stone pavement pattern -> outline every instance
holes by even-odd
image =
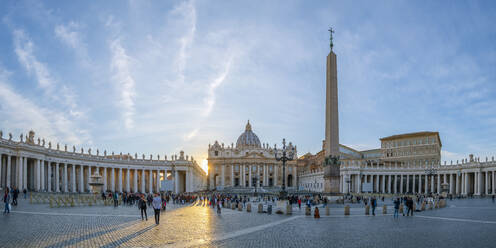
[[[343,217],[343,210],[338,204],[332,207],[331,216],[325,216],[321,209],[321,220],[305,216],[296,208],[293,216],[259,214],[255,212],[249,213],[224,209],[219,217],[212,208],[200,206],[175,206],[170,204],[166,213],[161,215],[161,223],[157,227],[154,223],[152,210],[148,209],[149,221],[141,221],[137,207],[102,207],[51,208],[40,204],[32,205],[22,199],[19,206],[14,208],[12,214],[0,216],[0,237],[1,247],[138,247],[301,247],[417,247],[421,246],[434,247],[494,247],[496,243],[494,232],[496,228],[496,205],[489,200],[457,200],[448,202],[449,206],[443,209],[416,213],[415,217],[404,217],[394,220],[390,211],[388,215],[364,216],[363,209],[353,207],[351,216]]]

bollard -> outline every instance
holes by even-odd
[[[425,211],[426,207],[426,206],[425,202],[422,202],[421,209],[421,211]]]
[[[387,206],[385,205],[383,205],[383,209],[382,213],[385,214],[387,214]]]
[[[350,206],[348,205],[347,204],[344,208],[344,215],[350,215]]]
[[[289,203],[286,207],[286,215],[292,215],[292,205],[290,204]]]
[[[258,204],[258,211],[256,212],[260,213],[263,213],[263,206],[260,202],[260,204]]]
[[[310,216],[311,214],[311,208],[307,206],[305,210],[305,215]]]
[[[433,208],[433,206],[431,202],[429,202],[428,206],[428,210],[432,210]],[[436,204],[436,209],[437,207],[437,202]]]
[[[325,214],[327,216],[331,215],[330,214],[330,209],[328,205],[326,205]]]
[[[235,204],[231,204],[231,209],[234,210],[235,210],[236,205]]]
[[[53,200],[51,197],[49,200],[49,204],[50,208],[53,208]]]
[[[415,212],[416,208],[416,203],[414,202],[412,207],[412,211]]]
[[[74,208],[74,199],[75,198],[71,197],[71,204],[70,202],[72,208],[73,206]]]
[[[272,205],[268,205],[267,210],[267,212],[269,215],[272,214]]]
[[[403,212],[403,204],[400,204],[400,214],[404,213]]]
[[[251,205],[249,202],[246,206],[246,210],[247,212],[251,212]]]
[[[243,208],[242,203],[239,203],[238,206],[238,211],[242,211]]]
[[[438,201],[436,202],[435,203],[434,208],[439,208],[439,201]]]
[[[370,205],[366,205],[365,208],[365,215],[369,215],[370,213]]]

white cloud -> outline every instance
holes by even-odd
[[[111,68],[114,73],[113,79],[114,79],[116,90],[120,92],[119,106],[122,106],[122,113],[126,130],[134,127],[135,103],[135,81],[130,71],[130,57],[126,53],[125,49],[121,45],[120,39],[116,39],[110,43],[110,47],[112,55]]]

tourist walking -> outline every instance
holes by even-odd
[[[23,189],[24,199],[28,198],[27,197],[27,190],[25,189]]]
[[[298,198],[298,206],[301,211],[301,200],[302,199]],[[494,197],[493,195],[493,199],[494,201]]]
[[[117,207],[118,205],[118,196],[117,192],[114,192],[113,195],[114,207]]]
[[[138,206],[140,210],[141,214],[142,220],[144,219],[143,217],[143,213],[147,222],[147,214],[146,209],[147,211],[147,205],[144,195],[142,195],[139,200],[138,202]]]
[[[153,199],[152,204],[154,211],[156,225],[160,224],[159,223],[160,213],[161,205],[162,201],[159,195],[157,194],[155,194],[155,197]]]
[[[8,186],[5,190],[4,196],[3,199],[5,208],[4,209],[4,214],[9,213],[10,213],[10,198],[9,189]]]
[[[410,212],[412,217],[413,215],[413,205],[414,203],[412,198],[410,197],[408,197],[407,201],[407,205],[408,209],[407,216],[410,216]]]
[[[400,205],[400,199],[398,198],[396,198],[393,203],[394,203],[394,213],[393,217],[396,218],[398,218],[399,207]]]
[[[375,197],[372,197],[371,201],[372,213],[374,217],[375,215],[375,210],[377,205],[377,201]]]
[[[493,193],[492,198],[493,205],[495,202],[495,195]]]

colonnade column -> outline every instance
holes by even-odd
[[[63,171],[64,171],[63,177],[64,191],[65,193],[68,192],[68,167],[67,163],[64,163],[64,167]]]
[[[464,193],[467,194],[469,193],[468,184],[468,173],[465,173],[465,176],[464,183],[465,181],[464,185],[465,183],[464,188]]]
[[[234,187],[234,166],[235,165],[231,164],[231,187]]]
[[[11,176],[11,156],[9,155],[7,155],[7,163],[6,180],[6,187],[9,187],[10,189],[11,184],[10,186]]]
[[[72,164],[71,171],[71,186],[72,186],[71,190],[74,194],[76,191],[76,181],[75,164]],[[43,165],[42,168],[43,170]]]
[[[221,166],[221,186],[224,187],[225,185],[225,166],[223,163]]]
[[[402,174],[398,175],[400,176],[400,187],[399,191],[400,189],[400,194],[401,194],[405,193],[403,191],[403,175]]]
[[[440,194],[441,193],[440,182],[440,174],[437,174],[438,178],[437,176],[437,193]]]
[[[133,187],[134,192],[137,193],[138,191],[138,169],[134,169],[133,178],[134,178],[133,183],[134,184]]]
[[[496,183],[495,182],[496,178],[495,171],[492,171],[492,194],[496,194],[496,190],[495,187]]]
[[[130,193],[130,170],[128,167],[126,170],[126,192],[129,193]]]
[[[79,166],[80,170],[80,175],[79,188],[79,192],[82,193],[84,192],[84,166],[82,165]]]
[[[45,190],[45,172],[44,174],[45,169],[45,165],[44,160],[41,160],[40,165],[40,187],[41,191]]]
[[[59,173],[59,164],[57,161],[55,164],[55,192],[60,192],[60,188],[59,181],[60,180]]]
[[[434,193],[434,185],[435,187],[434,182],[434,177],[436,176],[432,175],[431,176],[431,193]]]
[[[153,193],[153,174],[152,170],[150,170],[148,171],[149,175],[149,183],[148,187],[149,189],[149,193]]]
[[[428,192],[428,175],[427,174],[424,176],[425,178],[424,193],[427,194]]]
[[[119,168],[118,181],[118,192],[123,192],[123,177],[122,168]]]
[[[413,174],[412,177],[412,193],[414,193],[415,195],[416,191],[416,174]]]
[[[362,179],[360,174],[358,174],[358,188],[357,192],[360,193],[362,192],[361,188],[362,190],[362,181],[361,183]]]
[[[47,178],[47,192],[51,192],[51,184],[52,186],[51,179],[52,172],[51,169],[51,162],[48,162]]]
[[[103,190],[104,192],[108,190],[107,183],[107,168],[105,167],[101,168],[103,169]]]
[[[91,170],[92,166],[90,165],[88,166],[87,175],[87,187],[88,191],[92,192],[91,191],[90,183],[91,181],[91,177],[92,173],[91,172],[92,168]]]
[[[422,192],[422,175],[420,174],[418,175],[419,179],[418,188],[418,193],[421,194]]]
[[[113,192],[115,191],[115,170],[112,166],[111,171],[111,178],[110,191]]]
[[[393,185],[392,181],[393,177],[392,175],[388,175],[388,186],[389,184],[388,191],[390,192],[387,192],[391,194],[393,191],[392,189]]]
[[[454,183],[455,185],[455,181],[453,177],[454,174],[452,172],[449,177],[450,179],[449,193],[452,194],[453,194],[453,190],[455,186]]]
[[[489,193],[489,175],[488,177],[489,172],[487,170],[485,173],[485,194],[488,195]]]
[[[159,193],[160,191],[160,170],[157,170],[156,173],[156,192]]]
[[[175,170],[174,180],[175,188],[175,192],[176,194],[179,193],[179,174],[178,170]]]
[[[28,179],[27,174],[27,159],[25,156],[23,159],[23,173],[24,177],[23,184],[23,189],[26,189],[27,191],[27,183]]]
[[[478,185],[478,192],[477,192],[480,196],[481,194],[483,189],[482,188],[482,172],[477,172],[478,180],[477,179]]]
[[[456,194],[460,194],[460,175],[459,177],[458,173],[454,174],[456,175],[456,187],[455,192]]]
[[[141,171],[141,193],[146,193],[145,188],[145,172],[144,167]]]
[[[251,165],[248,165],[249,172],[248,175],[249,173],[248,182],[248,187],[252,187],[253,186],[252,183],[252,169],[253,169]]]

